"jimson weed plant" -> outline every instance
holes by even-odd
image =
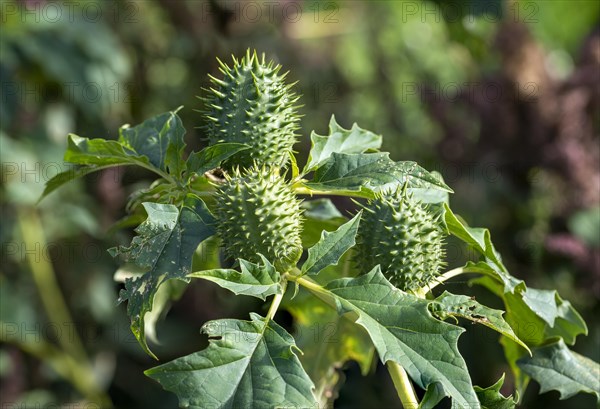
[[[122,271],[129,271],[118,301],[126,303],[132,331],[143,349],[154,358],[146,337],[154,338],[156,318],[181,291],[181,286],[196,279],[211,281],[235,294],[269,300],[264,315],[251,312],[249,320],[221,319],[204,323],[201,330],[210,338],[207,348],[147,370],[145,374],[178,396],[180,407],[211,408],[331,407],[341,385],[339,373],[345,362],[355,360],[366,376],[376,358],[386,365],[404,408],[432,408],[447,396],[456,408],[513,408],[532,378],[541,384],[541,391],[558,390],[562,400],[584,391],[600,398],[600,365],[570,350],[578,335],[587,333],[586,324],[574,308],[555,291],[530,288],[509,273],[485,228],[471,227],[450,209],[450,189],[439,174],[425,170],[414,162],[394,162],[386,152],[380,152],[382,137],[355,124],[346,130],[331,117],[328,135],[311,134],[312,145],[307,162],[301,170],[292,149],[298,137],[297,96],[280,72],[281,67],[250,51],[230,65],[220,63],[220,76],[212,78],[204,99],[203,132],[209,146],[185,157],[184,128],[176,111],[164,113],[133,127],[122,126],[118,140],[89,139],[70,134],[65,160],[78,166],[48,181],[44,196],[74,178],[115,165],[137,165],[154,172],[159,178],[148,187],[134,194],[128,204],[129,215],[118,224],[122,227],[138,225],[130,245],[109,250],[124,261]],[[491,386],[474,386],[457,344],[466,320],[497,332],[517,389],[511,397],[500,394],[504,376]],[[443,291],[444,281],[468,273],[472,283],[486,288],[503,301],[506,311],[486,307],[472,297]],[[477,253],[478,257],[463,266],[446,265],[444,247],[448,236],[454,236]],[[359,211],[346,218],[325,195],[354,197]],[[275,321],[276,312],[283,307],[293,315],[295,328],[292,335]],[[336,334],[335,343],[309,335],[311,326],[326,324]],[[209,257],[213,248],[219,248],[220,257]],[[417,395],[414,384],[424,392]]]

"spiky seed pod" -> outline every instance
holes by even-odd
[[[369,201],[365,207],[357,236],[356,262],[361,272],[367,272],[379,264],[384,274],[393,285],[404,291],[414,291],[434,281],[444,264],[444,234],[436,215],[432,214],[429,208],[421,202],[414,199],[401,188],[393,191],[380,194],[374,199]]]
[[[248,50],[246,56],[239,60],[234,57],[232,68],[219,61],[223,79],[218,79],[209,75],[212,85],[207,91],[204,114],[207,123],[204,128],[208,141],[210,145],[224,142],[249,144],[250,148],[236,154],[223,164],[224,168],[230,170],[235,167],[248,168],[255,163],[276,166],[283,166],[289,161],[289,155],[296,140],[299,117],[295,103],[300,99],[292,90],[293,84],[285,84],[286,74],[278,74],[282,67],[271,62],[266,63],[264,53],[261,58]]]
[[[227,255],[234,259],[241,258],[254,262],[260,262],[259,253],[272,261],[279,272],[286,272],[296,265],[302,253],[301,231],[302,217],[300,202],[284,179],[277,170],[264,167],[255,167],[243,172],[234,170],[232,175],[228,176],[226,182],[218,187],[216,196],[217,202],[216,213],[218,221],[218,231]]]

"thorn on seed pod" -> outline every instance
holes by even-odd
[[[266,63],[264,55],[260,59],[255,50],[252,54],[249,49],[245,56],[239,60],[235,58],[232,68],[221,62],[220,67],[224,77],[220,79],[209,76],[212,86],[207,89],[203,114],[206,120],[203,128],[210,146],[224,142],[248,144],[251,148],[237,153],[222,164],[226,170],[232,170],[236,167],[249,168],[254,162],[277,167],[285,166],[289,160],[289,154],[297,141],[296,132],[299,119],[296,102],[298,98],[285,81],[285,75],[278,74],[282,67],[271,62]]]
[[[250,169],[242,170],[235,168],[226,178],[225,182],[218,186],[216,196],[216,215],[218,220],[217,229],[227,256],[233,259],[241,258],[256,263],[261,262],[260,253],[273,263],[279,272],[284,273],[295,267],[302,253],[301,229],[302,221],[302,213],[300,202],[285,179],[279,173],[277,168],[253,165]]]
[[[393,285],[404,291],[415,291],[435,281],[444,265],[444,234],[437,217],[427,205],[415,199],[407,192],[406,185],[395,189],[382,192],[364,206],[367,211],[363,213],[363,217],[358,231],[355,261],[361,272],[368,272],[379,263],[383,273]]]

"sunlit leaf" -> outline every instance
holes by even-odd
[[[486,326],[516,342],[529,351],[527,345],[517,337],[513,330],[503,317],[504,311],[493,309],[485,306],[479,303],[472,298],[464,295],[455,295],[446,291],[436,298],[432,304],[431,311],[439,318],[444,320],[450,317],[460,317],[482,325]]]
[[[137,235],[132,241],[130,246],[110,249],[113,256],[122,255],[127,262],[134,264],[146,271],[140,278],[126,280],[125,289],[121,290],[119,302],[128,301],[127,309],[131,322],[131,330],[147,353],[154,356],[147,346],[144,330],[145,315],[152,310],[155,295],[161,284],[170,279],[177,279],[188,282],[192,259],[195,250],[201,242],[214,234],[213,218],[203,201],[194,195],[188,195],[184,204],[179,208],[173,205],[150,203],[143,203],[149,218],[136,229]]]
[[[321,240],[308,250],[308,257],[302,268],[302,272],[306,274],[313,275],[317,274],[326,267],[337,264],[342,255],[355,244],[355,239],[358,229],[362,212],[359,212],[356,216],[333,232],[322,231]]]
[[[317,191],[333,191],[369,197],[374,193],[384,189],[394,188],[407,182],[409,188],[437,188],[448,191],[452,191],[444,183],[414,162],[394,162],[389,157],[389,153],[368,153],[354,154],[332,153],[331,157],[314,172],[313,179],[309,182],[305,183],[305,187]]]
[[[595,395],[598,403],[600,404],[600,365],[590,359],[570,350],[561,339],[557,341],[534,349],[533,357],[524,357],[517,362],[520,368],[540,384],[540,394],[556,389],[560,394],[560,399],[567,399],[581,392]]]
[[[330,158],[333,153],[345,153],[349,154],[358,153],[362,153],[370,149],[378,149],[381,147],[382,137],[371,132],[360,128],[355,122],[350,130],[343,129],[336,121],[333,115],[330,120],[329,129],[329,135],[321,136],[312,131],[311,136],[312,147],[310,151],[308,160],[303,172],[305,174],[317,168]]]
[[[200,271],[189,274],[188,277],[204,279],[215,283],[222,287],[231,291],[237,295],[244,295],[253,296],[264,300],[268,296],[281,292],[280,279],[280,275],[275,268],[265,257],[261,255],[262,264],[255,264],[240,258],[240,271],[232,269],[216,269]]]
[[[472,384],[466,364],[457,347],[458,338],[464,329],[441,321],[433,317],[429,310],[430,301],[402,292],[387,281],[378,266],[369,273],[355,278],[344,278],[332,281],[322,290],[313,290],[317,295],[330,299],[340,315],[346,315],[367,331],[377,351],[382,362],[393,361],[401,365],[417,385],[426,390],[430,384],[438,383],[443,390],[444,396],[451,396],[456,405],[472,408],[480,408]]]
[[[207,322],[201,330],[209,336],[209,346],[205,349],[146,371],[146,375],[159,382],[165,389],[178,395],[180,407],[191,408],[244,408],[250,405],[254,408],[294,407],[299,408],[317,407],[313,393],[313,384],[301,365],[293,350],[295,343],[291,335],[273,321],[267,322],[257,314],[251,313],[251,321],[225,319]]]

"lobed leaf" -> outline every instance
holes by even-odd
[[[251,406],[255,408],[292,407],[304,408],[317,406],[313,391],[314,386],[293,351],[295,344],[293,337],[273,321],[267,321],[257,314],[250,313],[251,321],[224,319],[207,322],[201,330],[209,336],[209,346],[203,350],[148,370],[144,374],[160,383],[165,389],[178,395],[180,407],[193,408],[238,408]]]
[[[68,146],[64,156],[65,161],[79,166],[56,175],[48,181],[40,200],[67,182],[105,168],[122,165],[137,165],[152,171],[165,178],[169,178],[169,174],[178,180],[185,169],[185,162],[182,157],[185,146],[183,138],[185,131],[178,115],[173,111],[156,116],[134,127],[121,126],[119,140],[89,139],[72,134],[68,135]]]
[[[315,245],[320,239],[323,231],[333,231],[348,220],[337,209],[330,199],[317,199],[315,200],[309,200],[301,202],[301,207],[303,210],[303,217],[302,240],[304,248],[309,248]]]
[[[541,345],[547,340],[558,336],[562,338],[569,344],[574,344],[577,336],[581,334],[587,334],[587,327],[584,320],[568,301],[563,300],[555,290],[543,290],[527,288],[523,283],[524,290],[514,292],[504,292],[502,283],[490,277],[484,277],[472,280],[473,283],[484,286],[501,298],[504,302],[506,310],[505,318],[514,330],[518,337],[531,346]],[[543,312],[544,304],[547,305],[548,311]],[[553,324],[549,324],[547,320],[551,320]]]
[[[501,378],[493,385],[486,388],[482,388],[478,386],[474,387],[476,393],[481,404],[482,409],[513,409],[516,407],[516,403],[512,396],[505,397],[499,392],[504,383],[504,373]]]
[[[312,181],[305,183],[305,187],[317,191],[330,191],[358,196],[371,197],[376,192],[408,183],[408,188],[436,188],[451,192],[452,190],[437,178],[414,162],[394,162],[389,157],[389,153],[369,153],[353,154],[337,153],[333,152],[328,160],[314,172],[314,176]]]
[[[323,230],[320,241],[308,250],[308,257],[302,268],[302,273],[310,275],[315,275],[325,268],[332,265],[336,265],[345,252],[355,245],[355,239],[362,214],[362,210],[354,216],[351,220],[340,226],[337,230],[330,232]]]
[[[543,290],[528,288],[523,281],[513,277],[502,263],[500,255],[493,246],[489,230],[480,228],[472,228],[467,225],[445,205],[445,219],[449,232],[471,246],[482,255],[482,260],[477,263],[468,262],[464,269],[478,272],[488,276],[472,281],[484,286],[504,300],[506,311],[506,320],[512,327],[519,338],[523,340],[529,345],[539,345],[549,338],[556,336],[562,336],[568,344],[574,343],[577,335],[582,334],[587,334],[587,326],[581,317],[568,301],[563,301],[555,290]],[[535,328],[530,335],[525,336],[524,331],[528,328]]]
[[[191,273],[186,277],[193,278],[199,278],[214,282],[223,288],[227,289],[238,295],[242,295],[253,296],[265,300],[267,296],[279,293],[282,291],[280,283],[280,275],[275,268],[264,256],[260,255],[263,264],[255,264],[240,258],[240,271],[229,269],[217,269],[207,270]]]
[[[472,386],[467,366],[457,347],[457,341],[464,329],[441,321],[433,317],[429,310],[430,301],[405,293],[392,286],[385,278],[377,265],[370,273],[354,278],[344,278],[332,281],[325,288],[324,293],[313,290],[317,294],[323,297],[331,297],[339,315],[347,315],[368,332],[382,362],[393,361],[401,365],[415,382],[423,389],[427,389],[429,385],[437,383],[443,391],[443,396],[451,396],[454,403],[460,407],[479,408],[479,404]]]
[[[250,145],[238,143],[221,143],[204,148],[201,151],[190,154],[187,161],[187,168],[189,172],[201,175],[208,171],[215,169],[224,161],[236,153],[249,148]]]
[[[131,321],[131,329],[140,344],[147,353],[156,358],[147,345],[144,322],[146,313],[152,311],[154,298],[161,284],[168,280],[176,279],[188,282],[192,259],[195,250],[201,242],[214,234],[213,217],[202,200],[195,195],[189,194],[181,208],[168,204],[142,203],[149,217],[135,230],[138,234],[132,241],[130,246],[110,249],[112,256],[123,255],[126,261],[146,270],[144,275],[136,279],[129,278],[125,282],[125,289],[121,290],[119,302],[128,301],[127,311]]]
[[[136,126],[132,127],[126,125],[120,128],[119,133],[119,143],[140,155],[145,156],[153,166],[163,171],[168,172],[174,176],[178,176],[180,171],[186,166],[182,156],[185,145],[183,138],[185,134],[185,130],[179,117],[175,111],[167,112],[149,119]]]
[[[355,122],[350,130],[343,129],[336,121],[332,114],[329,125],[329,135],[325,136],[318,135],[313,131],[311,134],[311,148],[306,166],[303,171],[303,175],[314,170],[320,166],[330,158],[334,152],[347,154],[362,153],[370,149],[380,149],[382,142],[382,137],[371,132],[360,128]]]
[[[469,227],[445,205],[445,219],[448,231],[471,246],[482,255],[482,260],[476,263],[470,262],[463,268],[467,271],[481,273],[483,277],[472,280],[471,283],[482,285],[503,300],[506,312],[504,318],[518,338],[529,346],[538,346],[555,337],[561,337],[567,344],[573,344],[579,334],[587,334],[587,324],[568,301],[564,301],[555,290],[544,290],[528,288],[524,282],[510,275],[492,243],[489,230]],[[527,355],[527,350],[510,338],[504,336],[501,340],[506,358],[514,374],[517,391],[524,393],[530,378],[517,364],[518,359]]]
[[[509,324],[503,318],[504,311],[490,308],[479,303],[472,298],[464,295],[455,295],[446,291],[437,297],[431,305],[431,310],[435,316],[443,320],[452,317],[460,317],[488,327],[496,331],[517,343],[531,353],[529,347],[521,340],[517,336]]]
[[[600,365],[590,359],[570,350],[561,338],[554,342],[534,349],[533,357],[526,357],[517,361],[518,366],[526,373],[538,382],[541,388],[540,393],[556,390],[560,393],[560,400],[569,398],[581,392],[595,395],[599,405],[600,403]]]

